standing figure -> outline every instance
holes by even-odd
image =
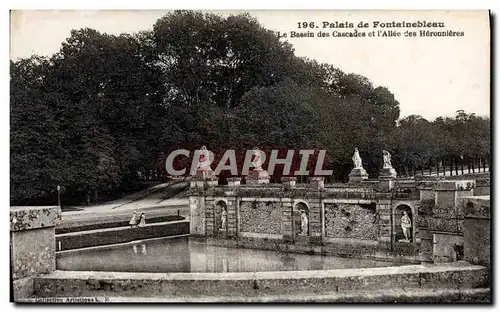
[[[137,225],[137,215],[136,211],[134,211],[132,217],[129,222],[129,225],[132,227],[136,227]]]
[[[142,213],[141,214],[138,226],[140,227],[144,227],[146,224],[146,220],[145,215],[146,214]]]
[[[301,210],[301,235],[308,235],[308,218],[307,214],[305,210]]]
[[[220,230],[226,230],[227,217],[227,213],[225,207],[223,207],[221,213],[221,226]]]
[[[384,150],[383,151],[383,162],[384,160],[383,167],[384,169],[388,169],[393,168],[391,162],[391,155],[388,151]]]
[[[353,169],[362,169],[362,160],[359,153],[358,148],[355,148],[355,150],[354,154],[352,158],[354,165],[355,168]]]
[[[405,211],[403,211],[403,215],[401,219],[401,227],[403,231],[404,237],[405,235],[405,240],[406,242],[410,242],[409,238],[410,236],[410,230],[412,226],[412,224],[407,212]]]

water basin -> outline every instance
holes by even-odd
[[[179,272],[213,272],[217,273],[232,272],[281,271],[322,270],[352,268],[385,267],[401,265],[400,263],[373,260],[344,258],[330,256],[314,255],[266,250],[221,247],[208,245],[203,242],[191,240],[187,237],[178,237],[140,243],[130,245],[114,246],[57,253],[57,270],[83,271],[151,272],[156,273]]]

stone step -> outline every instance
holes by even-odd
[[[217,273],[146,273],[112,272],[57,271],[34,279],[35,295],[41,297],[92,297],[96,296],[117,297],[162,297],[171,298],[199,296],[231,296],[245,294],[251,297],[309,293],[321,294],[326,292],[343,293],[389,289],[468,289],[489,287],[488,271],[485,267],[460,263],[440,265],[412,265],[393,267],[308,271]]]
[[[230,303],[299,303],[303,302],[328,303],[439,303],[491,303],[491,293],[489,288],[477,288],[475,289],[391,289],[375,291],[357,291],[354,293],[325,292],[320,294],[314,293],[292,294],[275,295],[249,296],[236,295],[230,296],[198,296],[158,297],[92,297],[64,298],[60,297],[42,298],[33,296],[19,301],[24,302],[66,303],[70,302],[87,303],[112,303],[119,302],[123,303],[160,302],[166,302]]]

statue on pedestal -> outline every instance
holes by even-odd
[[[264,163],[266,158],[266,154],[259,149],[258,147],[254,147],[251,153],[251,158],[248,160],[254,169],[248,172],[246,179],[246,184],[265,184],[269,183],[269,175],[267,171],[262,168],[263,163]],[[248,157],[248,153],[247,155],[244,157]]]
[[[301,210],[301,235],[308,235],[308,218],[307,214],[305,210]]]
[[[211,171],[210,164],[209,154],[207,149],[206,146],[202,146],[201,150],[200,148],[199,165],[199,169],[197,170],[204,171]]]
[[[223,206],[221,213],[221,226],[220,230],[226,230],[227,216],[226,208],[224,207]]]
[[[391,180],[396,178],[397,177],[397,173],[395,169],[393,167],[391,161],[391,155],[387,150],[383,150],[383,166],[380,172],[379,177],[381,180]]]
[[[252,156],[251,160],[253,167],[254,165],[254,170],[262,171],[263,170],[261,166],[262,164],[261,155],[261,151],[258,147],[254,147]]]
[[[363,169],[362,162],[362,160],[359,153],[358,148],[355,148],[355,150],[354,154],[352,158],[354,165],[354,169]]]
[[[391,155],[388,151],[384,150],[383,151],[383,168],[385,169],[389,169],[393,168],[391,162]]]
[[[403,211],[403,215],[401,219],[401,227],[403,231],[403,235],[405,236],[405,242],[410,242],[409,236],[410,238],[410,232],[412,225],[410,218],[407,212],[405,211]]]
[[[362,160],[360,156],[358,148],[355,148],[354,155],[353,153],[352,160],[354,164],[354,167],[349,175],[349,182],[359,182],[367,179],[368,175],[362,164]]]

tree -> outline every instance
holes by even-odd
[[[11,62],[11,203],[31,203],[54,202],[56,185],[66,186],[68,196],[83,200],[98,199],[98,193],[111,193],[136,183],[137,173],[164,170],[164,161],[171,151],[181,148],[194,150],[204,145],[220,158],[226,149],[246,150],[257,146],[264,150],[275,149],[304,149],[327,150],[326,169],[334,169],[333,180],[346,181],[353,165],[351,159],[354,148],[359,147],[364,165],[371,177],[376,177],[382,164],[382,149],[389,150],[393,156],[393,164],[401,174],[410,175],[443,161],[451,163],[463,158],[475,167],[489,159],[490,119],[458,111],[456,118],[439,118],[432,123],[419,116],[410,116],[399,120],[399,103],[387,87],[373,85],[367,77],[352,73],[346,73],[333,65],[295,56],[291,45],[278,39],[275,33],[262,27],[257,20],[246,14],[224,17],[214,14],[191,11],[175,11],[159,19],[151,30],[134,34],[108,35],[89,28],[74,30],[62,44],[59,52],[48,58],[36,57]],[[178,158],[185,165],[189,159]],[[241,163],[244,154],[236,157]],[[279,171],[273,179],[279,179]]]
[[[155,49],[158,59],[157,63],[164,71],[164,82],[170,90],[168,99],[173,102],[191,106],[199,104],[204,105],[215,105],[228,108],[237,106],[243,94],[254,87],[271,85],[283,79],[281,64],[293,58],[293,52],[289,45],[280,43],[276,35],[271,31],[265,29],[253,18],[246,14],[224,18],[215,14],[190,11],[176,11],[166,15],[157,21],[154,27],[153,34]]]

